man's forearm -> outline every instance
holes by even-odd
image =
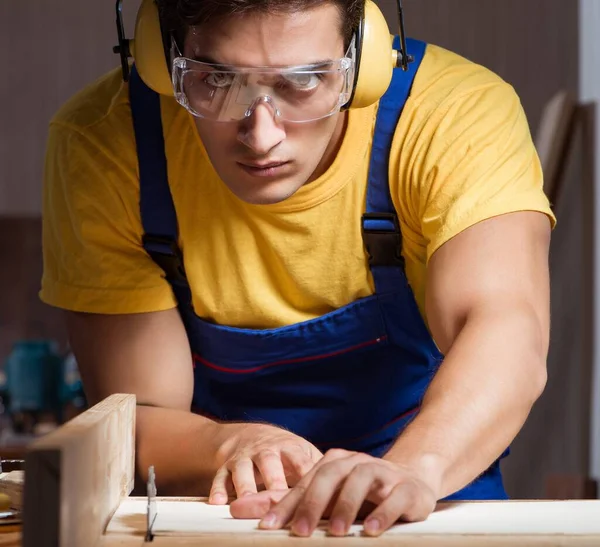
[[[426,393],[420,412],[383,458],[413,467],[435,489],[439,500],[457,491],[471,482],[497,459],[518,433],[545,384],[546,374],[547,336],[535,311],[525,306],[508,306],[484,309],[470,315]]]
[[[220,447],[223,427],[210,419],[182,410],[143,406],[138,406],[136,417],[136,465],[140,479],[147,480],[148,466],[155,466],[158,495],[192,496],[201,496],[208,495],[213,478],[219,466],[217,454]]]

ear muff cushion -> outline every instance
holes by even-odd
[[[362,34],[362,46],[356,49],[361,52],[358,62],[354,93],[349,108],[363,108],[375,103],[384,95],[390,84],[397,57],[392,45],[392,40],[387,23],[382,13],[372,0],[366,0]]]
[[[159,17],[158,9],[154,0],[142,0],[137,16],[134,40],[130,47],[139,75],[146,85],[158,93],[164,95],[173,95],[173,89],[169,70],[167,64]]]

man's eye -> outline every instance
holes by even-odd
[[[287,74],[283,75],[283,77],[287,83],[291,85],[300,90],[310,90],[316,88],[321,80],[318,74],[310,73],[297,73],[293,74]]]
[[[229,73],[212,72],[206,76],[205,81],[208,85],[218,88],[223,88],[228,87],[232,84],[234,79],[234,75]]]

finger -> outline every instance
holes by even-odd
[[[246,496],[233,501],[230,506],[230,512],[233,518],[240,519],[260,519],[264,517],[274,505],[280,501],[290,490],[286,489],[284,490],[273,490],[263,491],[256,494]]]
[[[313,458],[300,448],[292,448],[286,447],[281,450],[281,459],[287,479],[288,486],[295,486],[305,475],[311,471],[315,464]]]
[[[329,451],[327,455],[320,460],[290,491],[261,521],[259,526],[264,529],[279,529],[285,526],[292,518],[307,489],[318,472],[328,465],[333,464],[344,457],[348,460],[353,459],[353,462],[366,456],[343,451]],[[351,467],[346,470],[349,472]]]
[[[259,528],[264,529],[279,529],[285,526],[290,520],[297,505],[302,498],[305,490],[300,482],[297,486],[287,491],[286,495],[273,507],[269,511],[266,515],[263,516],[259,524]]]
[[[254,462],[259,472],[266,489],[269,490],[287,490],[288,484],[281,459],[281,456],[271,450],[264,450],[255,455]]]
[[[248,495],[257,493],[257,487],[255,477],[255,473],[254,464],[252,460],[248,458],[241,458],[232,462],[231,475],[236,494],[238,498]]]
[[[364,454],[360,454],[355,452],[348,451],[343,449],[329,449],[325,454],[322,459],[323,463],[333,461],[340,459],[346,459],[352,456],[365,456]]]
[[[407,483],[401,483],[395,487],[387,498],[370,514],[365,521],[364,526],[365,533],[371,536],[378,536],[400,519],[407,521],[414,521],[425,520],[431,513],[435,506],[434,497],[420,492],[415,483],[409,482]]]
[[[230,477],[230,473],[226,466],[222,466],[217,472],[213,480],[209,496],[209,504],[222,505],[228,503],[228,497],[227,484]]]
[[[292,533],[302,537],[310,536],[319,524],[332,500],[336,497],[344,482],[359,462],[363,460],[363,455],[352,455],[352,456],[331,461],[320,466],[307,488],[295,511],[291,526]]]
[[[292,463],[296,465],[300,479],[312,472],[311,479],[318,468],[327,463],[341,459],[346,459],[352,456],[364,458],[369,458],[369,456],[348,451],[341,449],[334,449],[330,450],[324,455],[311,445],[297,446],[292,449],[288,448],[281,451],[287,455],[292,453],[295,459]],[[301,451],[299,456],[297,450]]]
[[[375,464],[371,463],[369,464],[360,464],[355,467],[343,484],[336,501],[331,512],[329,528],[330,533],[335,536],[343,536],[347,535],[349,528],[355,521],[366,499],[376,483],[380,483],[385,481],[385,477],[381,477],[388,471]]]

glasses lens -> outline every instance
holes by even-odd
[[[277,114],[281,119],[291,121],[307,121],[325,117],[336,111],[349,94],[349,81],[348,74],[351,63],[346,63],[340,69],[328,70],[303,69],[291,71],[260,71],[256,70],[230,71],[217,70],[211,65],[194,62],[189,65],[181,63],[174,66],[174,80],[179,99],[196,116],[219,121],[228,121],[241,120],[252,112],[255,105],[267,95],[270,99],[269,104],[273,104]]]

